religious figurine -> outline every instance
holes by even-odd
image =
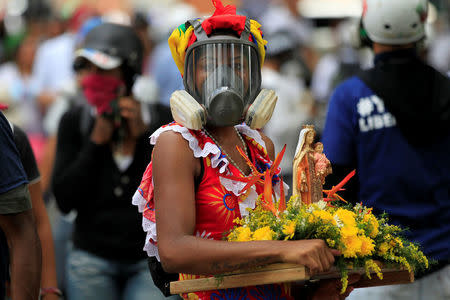
[[[309,204],[323,199],[322,187],[323,187],[321,174],[316,174],[316,169],[314,157],[315,151],[313,145],[315,134],[314,126],[310,125],[305,125],[300,133],[293,164],[293,195],[296,196],[297,205],[301,202],[305,204]]]

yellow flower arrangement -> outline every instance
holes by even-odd
[[[420,250],[418,246],[406,240],[402,235],[403,230],[397,226],[387,224],[387,215],[378,217],[373,214],[371,209],[360,204],[354,205],[346,204],[342,205],[338,201],[328,202],[323,200],[313,204],[295,206],[296,201],[291,200],[284,211],[273,212],[266,209],[259,198],[255,209],[249,212],[247,217],[235,220],[236,226],[227,236],[227,241],[277,240],[323,239],[329,247],[339,250],[343,254],[336,258],[336,265],[341,272],[342,292],[346,290],[348,282],[348,269],[359,267],[365,268],[366,273],[369,278],[371,272],[376,274],[382,280],[382,273],[380,268],[374,261],[399,264],[410,271],[414,271],[428,268],[428,260]]]

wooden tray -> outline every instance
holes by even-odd
[[[171,294],[176,294],[211,290],[233,288],[258,285],[288,282],[299,282],[309,280],[316,280],[334,278],[340,278],[340,273],[334,266],[330,271],[310,276],[308,268],[302,265],[288,264],[272,264],[262,267],[243,270],[225,274],[219,278],[213,277],[204,278],[171,282],[170,288]],[[375,274],[371,274],[372,280],[363,275],[361,279],[354,287],[356,288],[409,283],[414,281],[414,274],[402,268],[384,268],[381,266],[384,279],[380,280]],[[348,269],[349,275],[354,273],[365,274],[365,269]]]

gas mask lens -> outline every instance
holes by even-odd
[[[247,107],[252,103],[260,89],[260,83],[261,83],[257,50],[252,45],[240,42],[239,40],[227,41],[214,40],[214,43],[206,43],[200,44],[188,52],[186,63],[185,80],[186,89],[198,102],[204,105],[208,112],[208,119],[217,125],[223,126],[236,124],[242,121],[243,114]]]

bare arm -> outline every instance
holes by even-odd
[[[178,134],[171,132],[166,132],[161,135],[154,149],[153,158],[153,175],[155,187],[156,215],[158,231],[158,249],[164,269],[169,272],[180,272],[196,274],[218,274],[241,268],[279,262],[297,263],[306,265],[314,272],[326,270],[330,267],[334,260],[332,253],[321,240],[294,241],[270,241],[236,242],[216,241],[199,238],[193,235],[195,224],[195,202],[194,179],[200,168],[198,160],[194,158],[187,142]]]
[[[57,287],[56,270],[55,262],[54,245],[50,223],[44,202],[42,196],[41,181],[36,182],[36,183],[29,185],[29,189],[33,208],[33,213],[35,217],[37,229],[42,249],[42,260],[41,287]],[[59,296],[55,294],[46,294],[43,300],[55,300],[59,299]]]
[[[39,239],[36,230],[32,211],[30,210],[25,212],[14,214],[0,215],[0,225],[6,236],[10,250],[11,262],[11,287],[12,299],[17,300],[21,300],[38,299],[40,283],[41,263],[41,249]]]

